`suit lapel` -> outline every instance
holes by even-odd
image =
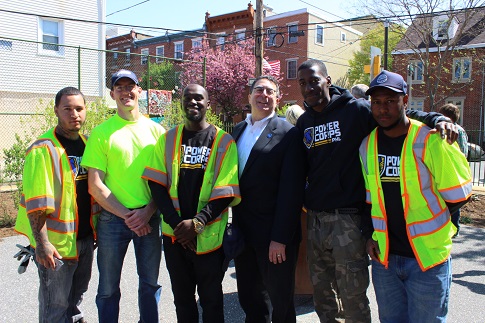
[[[244,131],[247,125],[247,122],[245,121],[241,121],[243,122],[238,123],[235,127],[232,133],[232,135],[233,139],[237,142]]]
[[[277,127],[277,119],[278,117],[275,113],[275,117],[271,118],[268,124],[262,132],[260,136],[254,145],[251,151],[247,161],[241,177],[245,176],[244,175],[251,166],[256,159],[269,143],[273,140],[275,136],[274,132]]]

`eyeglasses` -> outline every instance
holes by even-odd
[[[263,94],[265,90],[267,95],[271,96],[276,93],[276,90],[268,87],[261,86],[257,86],[253,88],[253,91],[257,93],[258,94]]]
[[[135,84],[130,84],[128,85],[118,85],[114,86],[114,90],[117,92],[121,92],[125,91],[130,92],[138,86]]]

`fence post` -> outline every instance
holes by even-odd
[[[78,46],[78,89],[81,90],[81,48],[82,47]]]
[[[203,60],[203,79],[202,81],[204,89],[206,86],[206,57],[204,57]]]
[[[148,89],[149,91],[151,83],[150,80],[150,55],[148,55],[147,58],[147,74],[146,72],[147,78],[147,85],[146,83],[147,88],[145,89],[147,92],[148,93]],[[147,99],[148,99],[148,94],[147,95]],[[148,101],[147,100],[147,105],[148,105]],[[148,108],[147,109],[148,111]]]

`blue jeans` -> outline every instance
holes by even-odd
[[[422,272],[416,259],[394,255],[390,255],[388,269],[378,262],[372,261],[372,277],[378,306],[379,318],[382,323],[390,322],[394,323],[405,322],[421,323],[440,322],[446,322],[451,281],[452,281],[451,264],[451,257],[441,264]]]
[[[99,322],[119,322],[119,303],[121,295],[120,288],[120,281],[124,258],[129,244],[132,239],[134,244],[137,272],[139,277],[138,298],[138,304],[140,315],[140,322],[159,322],[158,305],[161,291],[161,287],[158,283],[159,270],[161,258],[160,217],[156,214],[148,221],[152,229],[151,233],[145,236],[139,237],[127,227],[124,220],[103,209],[98,219],[97,228],[97,259],[99,274],[99,282],[96,302],[98,309]]]
[[[93,248],[94,244],[93,237],[91,236],[77,241],[77,245],[79,260],[63,260],[64,264],[58,271],[47,269],[42,265],[36,263],[40,280],[39,296],[39,323],[62,322],[76,322],[84,318],[79,307],[83,299],[83,295],[87,290],[91,276],[93,257]]]

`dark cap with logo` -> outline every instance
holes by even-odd
[[[128,78],[132,80],[136,85],[140,85],[139,84],[138,80],[134,72],[127,70],[122,69],[113,74],[111,80],[111,89],[113,89],[113,88],[120,79],[124,78]]]
[[[407,92],[407,84],[404,80],[402,76],[396,73],[391,72],[384,70],[371,81],[369,89],[364,93],[367,95],[372,95],[372,92],[377,88],[382,87],[390,89],[396,92],[406,94]]]

